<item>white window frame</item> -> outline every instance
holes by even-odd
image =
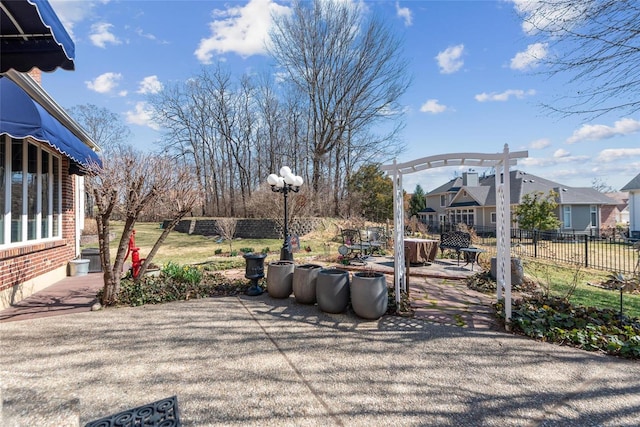
[[[0,241],[0,249],[27,245],[45,241],[49,241],[62,238],[62,217],[61,213],[62,193],[62,158],[56,153],[29,139],[13,139],[4,135],[0,136],[5,144],[5,203],[0,209],[4,209],[4,241]],[[28,169],[29,145],[35,146],[37,168],[36,181],[36,197],[35,238],[28,239],[28,221],[27,206],[28,184],[26,177]],[[12,194],[11,176],[12,172],[12,143],[22,141],[22,164],[23,174],[22,187],[19,195]],[[43,215],[42,215],[43,195],[41,189],[44,178],[48,180],[47,204],[48,208],[47,220],[48,224],[47,236],[41,237]],[[21,233],[18,241],[11,242],[12,232],[11,234],[12,220],[17,217],[20,219]],[[49,170],[46,175],[42,174],[42,153],[47,153],[49,157]],[[12,212],[12,197],[21,197],[21,212]],[[55,210],[54,203],[57,199],[58,221],[57,234],[53,233],[53,223]],[[58,169],[57,177],[53,173],[53,166],[54,158],[57,159]],[[57,195],[54,193],[54,184],[57,180]]]
[[[440,194],[440,207],[446,207],[447,203],[446,198],[446,194],[442,194],[441,196]]]
[[[590,205],[590,227],[593,228],[597,228],[599,223],[599,218],[597,205]],[[594,219],[595,217],[595,222],[593,221]]]
[[[490,221],[493,225],[494,224],[497,222],[497,212],[491,212],[490,215]]]
[[[566,205],[562,207],[563,211],[563,228],[568,229],[572,227],[571,222],[572,210],[570,205]]]

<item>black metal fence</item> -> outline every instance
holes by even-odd
[[[553,260],[565,263],[584,266],[584,267],[626,274],[640,273],[638,261],[639,247],[627,239],[612,237],[605,238],[592,236],[585,234],[551,232],[512,230],[511,242],[513,254],[535,258]]]
[[[547,260],[567,264],[578,265],[588,268],[624,274],[640,274],[640,263],[639,259],[640,243],[635,239],[629,239],[615,233],[610,237],[604,237],[595,233],[588,234],[575,232],[563,233],[556,231],[537,231],[517,229],[511,229],[511,250],[512,256],[526,257],[543,260]],[[474,244],[482,246],[489,250],[496,247],[496,227],[466,227],[474,236]],[[446,229],[459,229],[459,225],[451,226],[447,225]],[[430,234],[436,230],[429,229]],[[439,230],[446,230],[443,226]]]

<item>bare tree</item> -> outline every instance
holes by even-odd
[[[607,182],[602,179],[598,178],[593,178],[591,184],[592,182],[592,188],[602,193],[612,193],[616,191],[613,187],[607,184]]]
[[[128,146],[121,146],[118,153],[113,152],[104,158],[102,166],[95,164],[88,170],[89,174],[86,181],[86,186],[94,197],[96,204],[96,213],[102,270],[104,275],[104,290],[101,302],[105,305],[113,304],[118,294],[126,255],[130,238],[137,220],[143,211],[157,201],[171,197],[175,205],[172,218],[143,264],[139,274],[143,274],[161,244],[180,219],[190,211],[197,197],[187,188],[183,188],[184,183],[190,181],[180,173],[173,175],[169,159],[150,153],[143,154]],[[119,239],[113,264],[111,263],[110,248],[111,219],[115,213],[124,220],[123,231]]]
[[[237,218],[227,217],[225,218],[220,218],[216,220],[217,229],[222,239],[227,240],[229,244],[230,252],[232,251],[232,244],[236,229],[237,225]]]
[[[383,121],[388,121],[393,125],[389,133],[377,137],[371,146],[377,153],[392,157],[397,149],[394,138],[401,125],[399,120],[401,113],[399,98],[408,89],[407,64],[402,57],[401,45],[383,21],[365,13],[360,3],[331,0],[310,2],[295,0],[292,6],[293,14],[275,18],[275,24],[271,34],[270,52],[285,71],[289,80],[300,93],[306,97],[304,111],[309,111],[304,124],[309,132],[305,141],[309,146],[309,155],[311,159],[311,184],[315,193],[319,192],[323,178],[327,161],[338,147],[343,147],[342,155],[361,140],[355,137],[360,133]],[[335,162],[333,168],[339,167]]]
[[[517,10],[525,22],[525,29],[552,53],[544,58],[538,58],[546,65],[551,76],[564,75],[569,83],[566,87],[570,94],[564,93],[552,104],[545,105],[549,110],[565,115],[584,114],[592,118],[614,111],[629,113],[640,111],[640,72],[638,66],[640,59],[640,3],[632,1],[610,0],[539,0],[534,2],[516,2]]]
[[[107,152],[111,151],[127,141],[131,134],[130,129],[124,124],[119,116],[105,108],[99,107],[92,104],[76,105],[68,109],[69,113],[87,132],[92,138],[103,150]]]
[[[154,208],[162,207],[165,215],[168,220],[164,225],[163,230],[151,250],[147,255],[139,271],[139,277],[143,276],[154,257],[168,236],[175,228],[182,218],[191,213],[194,207],[201,197],[199,190],[193,185],[194,179],[194,175],[189,168],[180,167],[176,168],[175,161],[166,157],[157,158],[156,167],[170,173],[166,187],[159,191],[156,199]]]

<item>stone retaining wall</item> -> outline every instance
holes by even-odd
[[[266,239],[279,239],[283,238],[283,230],[279,220],[271,219],[261,219],[243,218],[238,220],[234,237],[239,238]],[[182,219],[176,226],[174,231],[190,234],[209,236],[218,235],[217,226],[217,219],[213,218],[193,219]],[[289,230],[290,235],[303,236],[315,230],[322,220],[321,218],[300,218],[293,220]],[[163,223],[163,227],[170,223],[166,219]]]

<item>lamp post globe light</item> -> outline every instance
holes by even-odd
[[[288,229],[288,214],[287,201],[289,192],[298,192],[303,182],[302,177],[294,175],[288,166],[283,166],[279,172],[279,176],[275,174],[271,174],[267,177],[267,181],[273,192],[278,192],[283,194],[284,198],[284,240],[281,252],[280,260],[293,260],[293,256],[290,237]]]

